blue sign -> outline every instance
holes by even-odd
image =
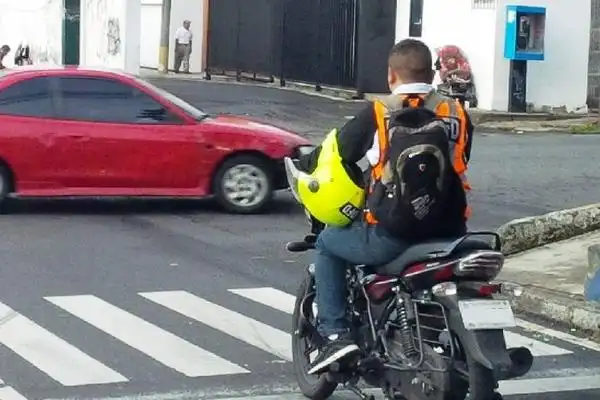
[[[585,282],[584,291],[584,296],[586,301],[600,301],[600,268],[598,268],[591,277],[587,277]]]
[[[545,31],[546,7],[537,7],[513,5],[507,5],[506,10],[505,36],[504,57],[511,60],[544,60],[544,45]]]

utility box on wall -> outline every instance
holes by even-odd
[[[544,45],[546,14],[546,7],[540,7],[523,6],[513,5],[508,5],[506,9],[505,36],[505,40],[504,57],[511,60],[536,61],[544,60]]]

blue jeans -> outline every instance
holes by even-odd
[[[318,309],[318,329],[321,335],[327,336],[338,333],[345,333],[348,329],[348,322],[346,314],[347,302],[346,290],[347,286],[346,275],[347,268],[360,264],[373,265],[384,264],[393,260],[408,248],[407,244],[390,236],[380,228],[368,224],[361,220],[357,220],[352,225],[342,228],[328,227],[320,233],[316,243],[315,272],[316,294],[316,301]]]

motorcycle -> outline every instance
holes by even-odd
[[[467,104],[469,108],[477,108],[478,102],[475,93],[475,87],[470,78],[465,79],[455,75],[449,75],[442,83],[438,84],[437,89],[438,93],[456,99],[464,106]]]
[[[468,102],[468,107],[477,108],[478,104],[474,80],[470,64],[464,52],[458,46],[452,45],[447,45],[437,49],[437,59],[435,64],[435,68],[439,75],[440,82],[437,86],[437,91],[441,94],[458,100],[465,106]]]
[[[492,282],[504,265],[504,256],[500,250],[500,237],[494,232],[472,232],[454,240],[435,240],[414,245],[396,259],[385,265],[358,265],[348,269],[347,278],[348,315],[355,341],[361,350],[360,356],[331,366],[328,372],[317,376],[307,374],[312,357],[324,340],[316,329],[318,306],[315,301],[314,264],[309,265],[297,291],[293,317],[292,347],[294,372],[301,392],[312,400],[328,399],[340,384],[363,400],[374,400],[373,394],[361,388],[361,380],[369,386],[381,389],[386,399],[403,400],[464,400],[468,395],[470,400],[502,400],[502,395],[497,392],[498,382],[523,376],[531,369],[534,358],[526,347],[507,348],[503,329],[515,327],[516,323],[509,299],[522,293],[519,285]],[[300,241],[287,243],[286,249],[291,252],[304,252],[314,249],[318,230]],[[295,188],[300,172],[292,158],[286,158],[284,163],[292,194],[301,203]],[[320,225],[305,211],[313,227]]]

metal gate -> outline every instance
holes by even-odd
[[[286,0],[283,12],[283,19],[281,61],[280,78],[320,84],[347,87],[354,87],[356,83],[356,52],[358,16],[357,11],[357,0]]]
[[[271,77],[278,76],[284,85],[285,80],[292,80],[323,85],[350,87],[356,87],[357,50],[358,0],[209,0],[208,60],[207,73],[233,71],[240,77],[243,72]]]
[[[207,56],[208,60],[207,73],[234,71],[239,75],[244,72],[272,76],[276,74],[278,52],[274,50],[280,45],[281,29],[279,21],[281,17],[281,0],[209,0],[209,19]]]

